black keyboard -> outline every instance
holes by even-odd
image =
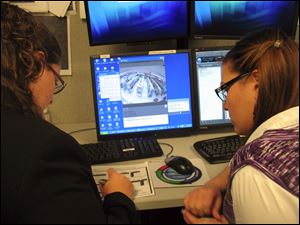
[[[214,164],[217,163],[221,163],[230,161],[230,160],[238,149],[240,147],[245,143],[246,139],[245,137],[241,137],[237,135],[231,135],[233,136],[228,136],[224,137],[205,140],[194,143],[194,147],[199,154],[203,157],[210,163]]]
[[[130,139],[111,140],[99,142],[98,143],[86,144],[81,145],[86,153],[91,164],[98,164],[123,161],[139,159],[154,157],[162,156],[163,152],[160,146],[155,138],[128,138]]]

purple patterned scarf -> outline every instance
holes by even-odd
[[[280,129],[268,130],[260,137],[240,148],[231,161],[231,170],[226,193],[224,199],[223,208],[223,212],[229,223],[235,223],[232,198],[231,193],[231,185],[235,174],[242,168],[246,166],[251,166],[259,170],[287,191],[299,198],[299,124],[298,126],[288,129]]]

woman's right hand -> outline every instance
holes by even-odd
[[[133,200],[133,186],[130,180],[125,176],[119,173],[115,170],[111,168],[107,170],[108,174],[108,179],[106,183],[101,187],[101,192],[104,197],[109,194],[112,193],[116,192],[120,192],[124,194],[132,200]]]
[[[199,217],[203,217],[212,216],[217,220],[221,220],[221,216],[219,212],[221,207],[223,198],[220,189],[216,186],[210,184],[206,184],[191,192],[185,197],[184,202],[185,209],[187,210],[194,215]]]

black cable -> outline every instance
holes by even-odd
[[[174,149],[172,145],[167,143],[159,143],[157,144],[169,146],[171,149],[171,150],[166,156],[167,159],[171,153],[172,153]]]
[[[71,134],[84,131],[96,129],[95,127],[91,128],[87,128],[78,130],[72,131],[68,133],[68,134],[72,135]]]

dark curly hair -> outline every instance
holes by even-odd
[[[265,121],[274,115],[289,108],[299,105],[299,46],[294,40],[278,29],[272,28],[266,28],[250,34],[239,41],[236,44],[224,58],[223,63],[230,63],[232,71],[238,72],[239,74],[251,72],[256,69],[260,72],[261,76],[259,78],[259,89],[258,98],[254,112],[254,125],[253,130]]]
[[[17,108],[16,104],[7,101],[4,97],[3,90],[5,89],[10,91],[18,102],[21,107],[21,111],[25,114],[41,117],[42,115],[41,109],[34,103],[32,94],[29,88],[29,83],[38,78],[38,77],[45,68],[45,64],[59,64],[61,57],[61,50],[57,41],[53,34],[48,30],[46,26],[37,20],[36,17],[14,5],[1,2],[1,106],[9,107],[14,109]],[[37,55],[38,50],[45,54],[45,60],[40,59]]]

